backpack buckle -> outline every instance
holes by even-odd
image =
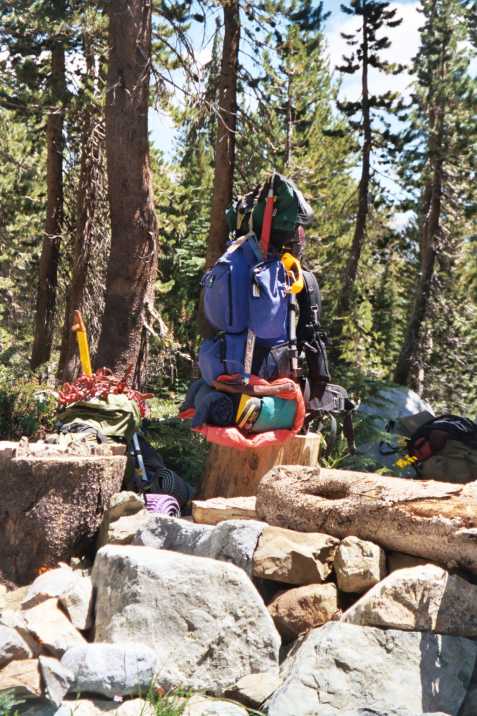
[[[314,326],[319,325],[319,307],[316,305],[311,305],[310,310]]]

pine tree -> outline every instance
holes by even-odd
[[[223,5],[224,28],[221,66],[218,84],[218,98],[215,149],[215,158],[214,179],[210,223],[210,229],[206,257],[206,266],[211,266],[224,250],[228,233],[225,217],[225,211],[232,199],[235,162],[235,138],[237,122],[237,78],[240,36],[240,6],[238,0],[224,0]]]
[[[406,136],[407,153],[404,174],[409,187],[415,185],[419,231],[419,271],[405,334],[394,375],[395,382],[416,387],[423,381],[424,373],[422,337],[424,322],[433,310],[432,302],[436,295],[439,282],[436,261],[447,254],[461,217],[475,208],[475,153],[476,131],[474,114],[476,99],[476,83],[468,74],[469,52],[462,43],[466,36],[465,17],[462,4],[457,0],[426,0],[422,3],[425,22],[421,32],[421,47],[414,63],[416,78],[413,111],[409,118],[410,126]]]
[[[381,131],[377,122],[385,113],[395,110],[397,106],[397,96],[390,91],[379,95],[374,95],[370,87],[370,69],[373,68],[387,74],[395,74],[401,71],[403,67],[390,64],[381,57],[380,53],[391,46],[389,38],[381,32],[399,25],[402,21],[396,18],[396,10],[389,9],[389,3],[378,0],[351,0],[350,6],[340,6],[346,15],[358,18],[361,26],[357,31],[351,34],[341,33],[351,49],[350,55],[344,57],[344,64],[337,69],[349,76],[360,71],[361,79],[361,95],[358,101],[339,102],[338,106],[348,118],[351,127],[360,133],[361,141],[361,175],[358,188],[358,204],[354,234],[346,265],[343,273],[340,292],[336,308],[336,320],[334,324],[334,332],[338,339],[342,333],[342,321],[350,314],[353,298],[353,290],[356,279],[361,254],[365,243],[370,200],[370,185],[372,177],[371,157],[378,147],[381,152],[394,144],[394,139],[388,127]],[[335,350],[335,358],[340,353]]]
[[[31,366],[35,368],[48,360],[51,353],[55,321],[60,250],[64,219],[63,192],[63,167],[65,111],[70,93],[68,89],[65,65],[65,57],[68,50],[75,46],[76,40],[74,26],[69,22],[73,12],[72,4],[64,0],[49,2],[45,0],[32,4],[23,0],[16,1],[6,0],[2,7],[0,40],[9,48],[8,71],[10,82],[9,96],[15,96],[13,105],[18,113],[28,114],[34,109],[38,116],[46,114],[47,165],[47,200],[45,228],[40,259]]]
[[[150,317],[153,313],[154,288],[157,266],[156,228],[149,160],[148,120],[152,17],[151,4],[143,0],[119,0],[109,6],[109,58],[106,95],[106,146],[110,209],[111,213],[111,245],[106,282],[106,301],[97,353],[95,359],[96,367],[106,366],[121,374],[130,366],[135,385],[143,381],[147,348],[147,334]]]

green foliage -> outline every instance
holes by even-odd
[[[161,696],[157,691],[151,690],[147,697],[148,703],[152,705],[154,709],[155,716],[181,716],[185,709],[186,701],[180,692],[172,692]]]
[[[0,693],[0,716],[19,716],[19,710],[15,707],[21,706],[25,701],[16,696],[14,691],[7,691]]]
[[[208,451],[208,444],[202,436],[190,430],[190,421],[183,421],[176,417],[178,413],[180,403],[180,399],[166,400],[157,399],[151,402],[151,425],[145,432],[147,439],[160,453],[166,465],[175,471],[193,486],[199,486]]]
[[[17,440],[23,436],[31,437],[38,433],[39,429],[52,430],[56,420],[57,398],[49,387],[43,384],[33,375],[20,377],[4,366],[0,365],[0,438]]]

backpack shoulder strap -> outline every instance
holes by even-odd
[[[298,294],[298,298],[300,306],[300,310],[304,311],[305,315],[304,318],[306,323],[310,323],[314,326],[319,327],[320,323],[321,309],[321,295],[317,279],[313,272],[307,270],[303,270],[304,286],[304,290]]]

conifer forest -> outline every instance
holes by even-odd
[[[0,16],[0,435],[11,438],[28,432],[32,398],[77,376],[79,363],[72,326],[74,310],[80,310],[87,327],[94,368],[106,366],[119,373],[131,365],[134,384],[164,399],[180,398],[194,374],[198,348],[204,329],[199,296],[202,273],[224,252],[228,235],[224,212],[234,199],[261,184],[273,170],[293,179],[314,211],[313,223],[307,227],[304,265],[318,276],[323,302],[321,322],[327,334],[331,376],[359,401],[378,383],[412,387],[439,412],[477,416],[477,5],[475,0],[277,0],[70,0],[2,0]]]

